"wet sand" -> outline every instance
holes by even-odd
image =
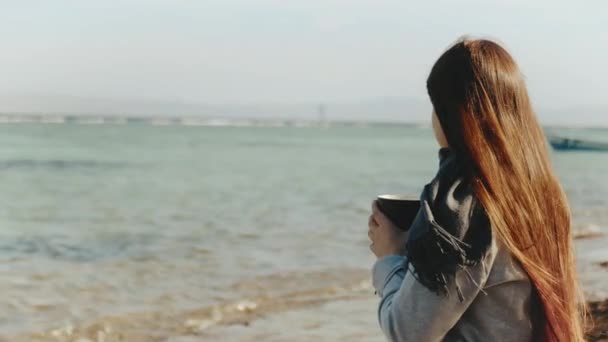
[[[207,326],[204,320],[196,318],[168,320],[160,315],[151,315],[135,324],[132,316],[129,324],[124,324],[120,318],[108,318],[84,328],[63,328],[43,334],[24,336],[13,341],[76,341],[80,342],[101,341],[107,342],[116,341],[142,342],[147,341],[173,341],[177,342],[210,341],[274,342],[289,341],[331,341],[380,342],[385,340],[376,322],[375,309],[378,300],[371,294],[365,298],[353,298],[321,304],[314,304],[294,310],[280,311],[264,314],[247,313],[235,319],[216,326]],[[587,333],[588,341],[608,341],[608,300],[588,303],[594,324],[592,330]]]
[[[207,336],[212,340],[220,340],[224,337],[228,340],[252,342],[265,341],[289,341],[291,336],[299,336],[298,341],[385,341],[379,329],[373,308],[377,307],[377,301],[374,297],[347,302],[333,303],[319,307],[289,313],[280,317],[272,316],[250,324],[255,328],[256,334],[250,334],[249,325],[242,325],[234,327],[223,327],[209,331]],[[588,341],[608,341],[608,298],[607,300],[588,303],[592,322],[591,330],[587,334]],[[303,322],[312,313],[318,315],[317,321],[304,324],[296,322]],[[285,325],[286,321],[297,323]]]
[[[208,341],[276,342],[285,341],[327,341],[380,342],[385,340],[377,324],[376,311],[378,300],[368,283],[354,291],[350,290],[325,296],[314,294],[309,298],[304,298],[299,294],[293,296],[287,295],[282,299],[266,303],[260,298],[229,303],[219,306],[180,312],[148,312],[104,317],[77,326],[67,325],[43,332],[23,335],[1,341],[31,342],[40,341],[90,342],[95,341],[111,342],[116,341],[144,342],[149,341],[175,341],[179,342]],[[608,341],[608,299],[588,302],[592,323],[587,334],[589,341]]]
[[[104,316],[71,324],[65,324],[45,331],[33,329],[28,333],[12,336],[1,341],[75,341],[82,342],[101,341],[105,342],[118,341],[142,342],[147,341],[241,341],[245,342],[274,341],[385,341],[377,323],[376,310],[379,300],[374,294],[369,278],[369,269],[362,268],[291,273],[259,277],[239,282],[227,290],[244,294],[240,299],[221,301],[213,305],[202,307],[194,305],[191,309],[160,308],[156,310]],[[606,287],[608,276],[608,254],[604,247],[608,242],[608,236],[577,240],[577,259],[581,280],[588,300],[589,310],[593,324],[587,335],[590,341],[608,341],[608,296]]]

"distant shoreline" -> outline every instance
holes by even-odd
[[[145,124],[157,126],[171,125],[186,126],[221,127],[329,127],[333,126],[342,127],[368,127],[394,125],[409,127],[430,128],[430,123],[417,121],[379,120],[328,120],[324,121],[301,119],[277,118],[234,118],[190,115],[122,115],[49,113],[0,113],[0,124],[26,124],[31,123],[54,124],[104,124],[113,125],[136,124]],[[547,129],[594,129],[601,130],[608,129],[608,126],[598,125],[594,126],[586,125],[560,124],[543,125]]]
[[[395,125],[413,127],[431,127],[428,123],[390,121],[356,120],[328,120],[322,121],[316,120],[278,118],[233,118],[187,115],[178,116],[174,115],[161,116],[157,115],[109,115],[87,114],[65,114],[43,113],[0,113],[0,124],[25,123],[64,124],[102,124],[117,125],[130,124],[169,125],[223,127],[311,127],[350,126],[361,127]]]

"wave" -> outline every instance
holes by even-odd
[[[130,233],[126,232],[114,233],[106,232],[95,235],[77,235],[79,236],[57,234],[43,235],[27,235],[12,237],[3,236],[0,240],[0,260],[6,259],[40,257],[56,260],[79,262],[88,262],[97,261],[109,258],[132,257],[145,258],[154,256],[154,252],[148,250],[146,247],[157,241],[161,241],[163,236],[159,234],[147,233]]]
[[[588,225],[583,225],[573,228],[572,234],[574,239],[585,239],[603,237],[606,233],[599,226],[592,224],[586,224]]]
[[[91,169],[106,168],[121,168],[129,166],[129,163],[119,162],[109,162],[90,160],[45,160],[23,159],[16,159],[12,160],[4,160],[0,161],[0,170],[7,169],[20,169],[24,168],[29,169],[35,168],[52,169],[57,169],[61,170],[65,169],[84,168]]]
[[[245,280],[233,285],[229,290],[248,289],[251,295],[232,300],[224,301],[203,307],[178,310],[162,309],[151,311],[110,315],[85,322],[65,324],[59,327],[42,332],[35,332],[11,337],[10,341],[64,341],[71,341],[80,339],[99,340],[100,338],[111,341],[117,340],[136,341],[164,341],[171,337],[180,336],[193,336],[204,337],[206,333],[216,327],[232,325],[248,325],[258,319],[283,312],[318,306],[326,303],[366,298],[373,296],[368,270],[345,270],[330,270],[311,272],[297,272],[276,274]],[[300,281],[325,285],[313,287],[303,283],[303,288],[297,288]],[[274,288],[266,287],[272,283]]]

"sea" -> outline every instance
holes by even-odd
[[[21,341],[384,341],[376,322],[376,301],[368,274],[374,259],[368,248],[367,221],[372,200],[381,193],[418,194],[438,168],[437,147],[430,127],[397,124],[325,125],[318,127],[220,127],[167,125],[159,126],[142,123],[84,125],[80,124],[0,123],[0,340]],[[552,161],[572,206],[579,269],[586,293],[591,297],[608,297],[608,271],[599,264],[608,259],[606,248],[608,229],[608,153],[586,152],[552,152]],[[608,129],[557,129],[550,132],[599,140],[608,138]]]

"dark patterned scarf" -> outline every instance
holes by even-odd
[[[490,223],[484,210],[477,200],[473,193],[472,183],[465,170],[456,157],[449,149],[444,148],[439,151],[440,163],[439,170],[435,178],[430,183],[426,185],[421,195],[421,208],[410,229],[409,239],[407,243],[407,253],[410,269],[419,282],[432,291],[438,294],[448,295],[448,282],[453,279],[458,270],[478,263],[482,260],[491,244],[492,234]],[[457,283],[456,288],[460,301],[464,299]]]

